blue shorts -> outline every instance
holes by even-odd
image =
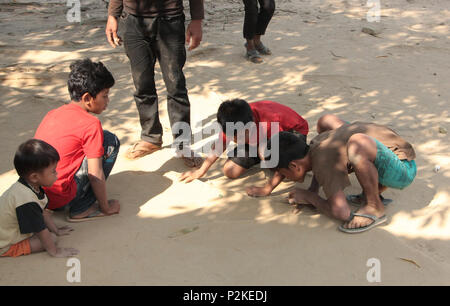
[[[406,187],[411,184],[415,177],[417,171],[416,164],[414,160],[409,161],[407,160],[400,160],[397,155],[390,150],[383,144],[376,139],[372,138],[376,142],[377,150],[377,154],[374,163],[378,171],[379,181],[380,184],[389,188],[402,189]]]

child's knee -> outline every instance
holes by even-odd
[[[235,179],[239,177],[242,173],[241,169],[237,169],[233,162],[229,161],[227,161],[224,166],[223,168],[223,172],[226,177],[230,179]]]
[[[352,135],[349,139],[347,143],[347,153],[349,161],[354,165],[357,165],[362,159],[366,158],[372,161],[376,155],[377,150],[376,148],[376,144],[373,139],[369,136],[361,133],[356,134]]]

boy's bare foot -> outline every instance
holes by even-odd
[[[126,151],[125,156],[128,159],[133,160],[138,159],[145,156],[153,153],[161,149],[161,145],[152,144],[152,143],[141,140],[137,142],[131,147]]]
[[[372,219],[367,217],[359,216],[355,216],[348,222],[344,223],[343,228],[346,229],[354,229],[363,228],[368,226],[375,222],[377,222]],[[369,215],[373,216],[377,218],[381,218],[385,216],[384,209],[384,207],[378,209],[372,205],[366,205],[358,209],[358,210],[355,214]]]

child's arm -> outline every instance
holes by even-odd
[[[314,193],[318,193],[320,186],[318,182],[317,181],[315,176],[313,176],[310,187],[309,186],[308,190]]]
[[[68,257],[76,255],[80,252],[79,251],[75,249],[71,248],[57,248],[55,243],[52,237],[52,235],[48,229],[45,229],[38,233],[37,234],[37,235],[41,243],[41,246],[37,246],[36,249],[40,250],[45,249],[48,253],[50,255],[56,257]],[[32,246],[32,250],[33,252],[33,248]]]
[[[49,231],[59,236],[65,235],[69,235],[70,232],[74,229],[68,226],[65,226],[58,228],[51,217],[52,213],[49,209],[44,209],[43,214],[44,222],[47,227]]]
[[[188,183],[205,175],[206,173],[212,165],[216,162],[219,157],[214,154],[210,154],[203,163],[201,167],[198,169],[185,172],[181,174],[179,181],[183,181],[186,183]]]
[[[179,181],[183,181],[186,183],[188,183],[205,175],[206,173],[209,169],[217,160],[221,154],[225,151],[226,147],[224,144],[221,149],[217,149],[214,142],[212,146],[212,150],[213,150],[205,160],[199,169],[188,171],[181,174]]]
[[[120,204],[116,201],[114,201],[112,206],[108,203],[106,191],[106,181],[103,170],[102,162],[102,158],[92,158],[88,160],[88,177],[94,193],[99,204],[100,209],[103,214],[110,215],[119,213],[120,209]]]
[[[250,196],[256,197],[263,196],[267,196],[282,182],[285,177],[279,171],[275,171],[274,175],[269,180],[264,187],[260,187],[252,186],[246,188],[247,194]]]

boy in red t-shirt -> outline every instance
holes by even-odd
[[[109,102],[108,91],[114,84],[114,78],[108,70],[101,62],[95,63],[88,59],[76,61],[69,66],[71,70],[68,81],[68,88],[71,98],[71,102],[49,112],[41,122],[35,134],[35,138],[40,139],[55,147],[61,158],[56,169],[59,175],[58,179],[51,187],[45,188],[49,201],[48,208],[55,209],[65,207],[69,209],[68,221],[78,222],[119,213],[120,205],[117,200],[107,200],[106,185],[106,179],[111,171],[117,157],[120,144],[118,139],[114,134],[103,130],[100,120],[91,114],[100,114],[105,110]]]
[[[223,168],[224,174],[229,178],[234,179],[239,177],[253,166],[261,162],[259,152],[260,146],[274,135],[282,131],[288,131],[301,138],[305,141],[309,130],[307,121],[292,109],[286,106],[273,101],[260,101],[249,103],[240,99],[234,99],[222,103],[218,109],[217,120],[221,127],[222,131],[213,148],[214,152],[210,154],[199,169],[189,171],[182,174],[179,181],[190,182],[205,175],[207,171],[216,161],[225,150],[231,139],[238,145],[234,150],[229,152],[229,157]],[[251,196],[265,196],[270,194],[273,190],[285,178],[276,170],[274,175],[267,183],[264,187],[258,187],[252,186],[247,188],[247,194]]]

